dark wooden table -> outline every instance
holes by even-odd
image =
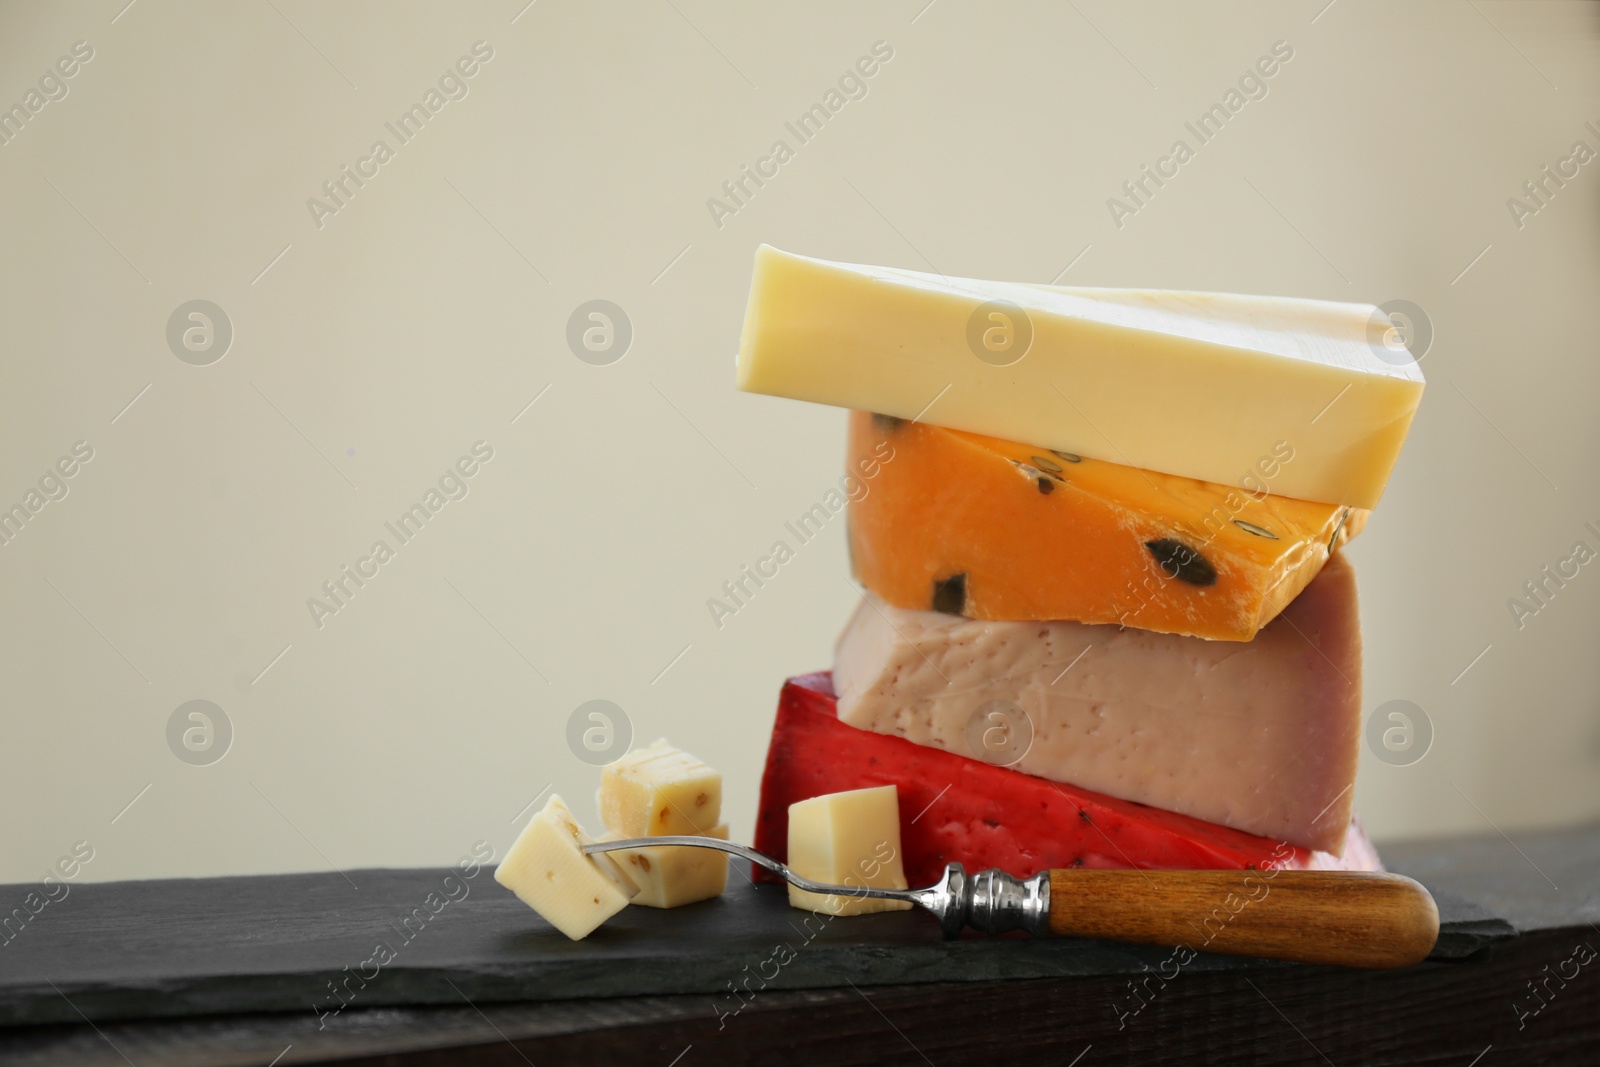
[[[711,928],[758,940],[785,911],[747,886],[710,909],[639,915],[641,927],[569,948],[545,936],[481,874],[471,899],[401,952],[388,977],[333,1016],[316,1013],[306,993],[331,960],[350,959],[339,938],[445,872],[375,872],[359,894],[343,900],[338,875],[84,885],[0,951],[0,1061],[9,1064],[502,1064],[621,1063],[686,1067],[707,1063],[862,1064],[1233,1064],[1600,1064],[1600,826],[1569,831],[1394,844],[1382,850],[1388,867],[1420,879],[1438,894],[1452,934],[1436,959],[1400,972],[1362,972],[1206,957],[1165,983],[1156,973],[1165,954],[1096,943],[940,942],[903,912],[873,926],[827,931],[774,983],[731,1015],[712,978],[729,974]],[[676,935],[684,959],[639,950]],[[606,989],[696,989],[645,995],[600,995]],[[277,958],[292,945],[303,975]],[[512,999],[521,988],[545,1000]],[[240,884],[266,887],[257,899]]]

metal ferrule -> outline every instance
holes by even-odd
[[[970,878],[967,923],[986,934],[996,934],[1015,929],[1025,930],[1032,934],[1046,933],[1049,910],[1050,888],[1048,874],[1043,872],[1026,879],[1018,879],[1001,870],[989,869],[980,872]]]

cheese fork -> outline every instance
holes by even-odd
[[[1363,968],[1394,968],[1414,965],[1429,956],[1440,925],[1434,900],[1422,884],[1400,875],[1372,872],[1284,870],[1222,870],[1054,869],[1022,880],[995,868],[969,875],[960,863],[950,863],[939,883],[915,890],[815,883],[761,852],[726,840],[696,836],[660,836],[584,844],[585,854],[651,846],[685,846],[719,849],[766,868],[801,890],[820,894],[908,901],[934,914],[948,939],[968,926],[990,935],[1018,929],[1037,935],[1067,936],[1185,947],[1197,951]]]

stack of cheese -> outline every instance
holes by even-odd
[[[1305,300],[989,283],[811,259],[760,249],[737,363],[740,388],[848,408],[851,566],[867,592],[838,642],[834,670],[785,685],[766,767],[755,846],[783,856],[790,804],[811,796],[885,784],[898,786],[905,873],[913,883],[933,881],[950,860],[1025,876],[1047,867],[1376,867],[1376,855],[1351,819],[1361,720],[1361,649],[1354,574],[1339,548],[1362,529],[1395,461],[1424,387],[1420,372],[1379,308]]]

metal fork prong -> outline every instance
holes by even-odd
[[[676,846],[710,848],[726,852],[762,866],[803,891],[825,895],[878,898],[908,901],[915,904],[923,904],[918,894],[926,891],[870,887],[853,887],[818,883],[799,875],[782,863],[752,848],[722,839],[690,835],[668,835],[653,837],[594,842],[582,846],[584,853],[589,854],[641,847]]]

